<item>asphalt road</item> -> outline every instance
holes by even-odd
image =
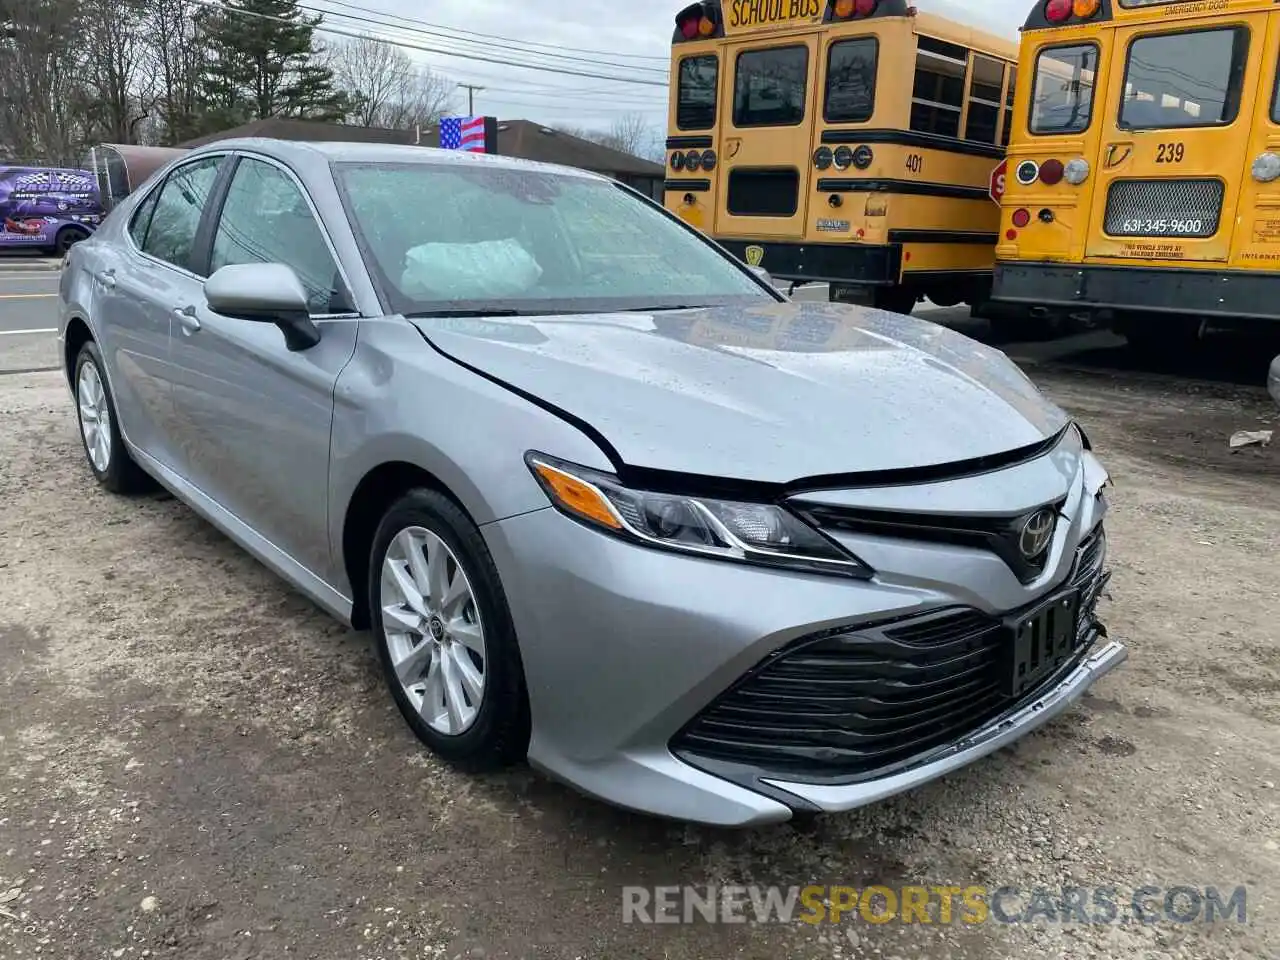
[[[56,297],[59,274],[56,270],[42,269],[42,261],[25,259],[19,262],[0,261],[0,374],[47,369],[56,366],[54,334],[57,316]]]

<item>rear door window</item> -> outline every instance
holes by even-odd
[[[1078,44],[1044,48],[1037,56],[1033,83],[1029,129],[1031,133],[1040,135],[1078,133],[1088,130],[1091,120],[1099,50],[1094,44]]]
[[[873,113],[878,51],[878,41],[871,36],[834,42],[829,48],[828,55],[824,109],[824,119],[830,123],[862,122],[869,120]]]
[[[799,125],[805,116],[808,63],[808,46],[798,45],[746,51],[739,54],[736,63],[733,114],[734,127]]]
[[[1249,34],[1246,27],[1199,30],[1136,37],[1130,44],[1126,60],[1124,97],[1120,108],[1119,127],[1127,129],[1166,129],[1230,124],[1238,114],[1248,49]]]
[[[715,124],[717,111],[718,59],[717,55],[703,55],[684,58],[680,63],[678,74],[676,125],[680,130],[703,130],[712,128]]]
[[[200,267],[194,261],[196,235],[208,199],[215,181],[222,156],[210,156],[179,167],[170,173],[160,190],[141,249],[147,254],[191,272],[200,273]]]

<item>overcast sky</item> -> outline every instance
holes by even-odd
[[[666,129],[666,83],[674,16],[689,0],[628,0],[594,3],[566,0],[443,0],[427,3],[405,0],[304,0],[302,4],[332,11],[325,24],[346,31],[364,31],[438,51],[407,50],[415,59],[456,82],[484,86],[475,95],[475,112],[505,119],[527,119],[548,124],[608,129],[621,114],[641,113],[656,129]],[[917,7],[1015,38],[1029,6],[1028,0],[917,0]],[[570,72],[562,73],[514,67],[515,61]],[[457,91],[459,112],[467,110],[466,90]],[[619,77],[642,82],[618,82],[600,77]],[[487,57],[501,62],[485,62],[474,58]],[[595,77],[577,76],[573,72],[600,75]]]

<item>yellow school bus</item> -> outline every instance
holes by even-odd
[[[1276,67],[1280,53],[1280,10],[1272,0],[1040,0],[1023,27],[1019,66],[1024,82],[1015,99],[1015,121],[1008,154],[993,297],[1000,301],[1089,314],[1128,336],[1136,346],[1174,347],[1198,336],[1207,320],[1230,323],[1280,319],[1280,95]]]
[[[924,296],[941,305],[979,304],[989,297],[1000,209],[991,193],[991,176],[1009,138],[1017,43],[911,8],[901,0],[703,0],[679,11],[673,36],[665,188],[665,207],[753,266],[761,266],[778,280],[830,283],[831,299],[868,303],[906,313]]]

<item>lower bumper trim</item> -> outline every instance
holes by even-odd
[[[1118,641],[1111,641],[1082,662],[1059,683],[1035,700],[951,745],[945,752],[916,767],[876,780],[851,785],[828,785],[790,782],[771,778],[763,781],[770,786],[799,798],[806,804],[826,812],[846,811],[873,803],[924,784],[961,768],[1009,744],[1062,713],[1085,693],[1097,681],[1127,660],[1127,649]]]
[[[1083,308],[1279,320],[1280,312],[1270,305],[1280,302],[1280,275],[1269,271],[1252,272],[1125,265],[1095,265],[1010,261],[998,261],[995,267],[992,294],[993,301],[1079,309]]]
[[[751,241],[717,238],[717,242],[737,258],[747,262],[746,250],[755,245],[763,251],[759,264],[775,279],[812,282],[856,283],[888,286],[898,282],[901,264],[901,248],[900,244],[844,243],[814,243],[775,241],[755,243]]]

